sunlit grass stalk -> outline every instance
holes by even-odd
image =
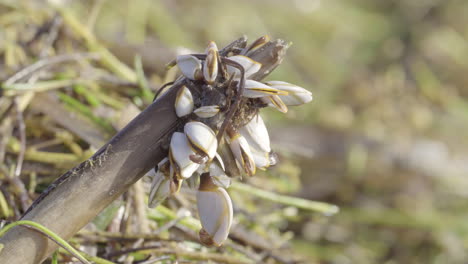
[[[87,82],[87,80],[71,79],[67,79],[65,80],[55,80],[45,81],[33,83],[20,83],[12,84],[7,86],[3,86],[5,96],[14,96],[28,91],[41,92],[65,87],[76,84]]]
[[[230,189],[246,193],[252,195],[256,196],[263,199],[278,203],[295,207],[306,210],[319,212],[328,215],[334,214],[338,212],[339,208],[335,205],[330,204],[322,202],[312,201],[300,198],[283,195],[272,192],[266,191],[262,189],[238,182],[233,182]]]
[[[64,22],[70,26],[73,31],[80,36],[85,40],[89,50],[95,52],[99,53],[101,57],[101,63],[108,68],[113,72],[119,76],[131,82],[137,82],[137,75],[133,70],[123,63],[117,58],[107,49],[99,43],[93,34],[89,31],[87,27],[80,22],[72,13],[71,11],[65,8],[60,7],[56,7],[57,11],[63,16]]]
[[[8,218],[10,215],[10,210],[8,206],[8,204],[2,192],[0,192],[0,211],[2,218]]]
[[[37,185],[37,173],[35,172],[33,172],[29,174],[29,185],[28,192],[31,194],[33,194]]]
[[[75,142],[72,134],[67,131],[62,131],[58,133],[56,133],[56,137],[62,141],[74,154],[80,157],[84,156],[83,155],[83,150],[80,145],[76,142]]]
[[[150,102],[152,101],[154,96],[153,93],[150,88],[147,80],[144,73],[142,61],[140,56],[136,56],[135,59],[135,68],[138,80],[138,83],[142,91],[142,95],[145,100],[145,101]]]
[[[77,84],[73,86],[74,91],[78,94],[84,97],[89,104],[93,107],[96,107],[100,105],[101,103],[97,97],[86,88],[88,87],[86,87],[81,84]]]
[[[58,264],[58,251],[56,251],[52,254],[51,263],[52,264]]]
[[[116,109],[121,109],[125,107],[125,103],[117,99],[115,98],[119,98],[119,97],[110,95],[101,91],[100,87],[96,82],[92,82],[90,83],[89,84],[89,88],[88,88],[95,98],[101,102],[110,106]]]
[[[178,217],[176,213],[166,207],[162,205],[159,205],[158,207],[153,210],[149,211],[148,216],[149,219],[156,220],[160,218],[156,215],[156,212],[161,214],[170,219],[171,220],[177,219]],[[180,224],[198,232],[199,229],[200,231],[201,226],[200,221],[190,216],[188,216],[183,218],[179,221]]]
[[[89,264],[91,263],[85,259],[80,253],[64,240],[53,232],[47,228],[40,224],[32,221],[26,220],[20,220],[7,225],[2,229],[0,231],[0,237],[1,237],[13,227],[23,225],[31,227],[37,230],[51,238],[51,239],[65,249],[71,254],[75,257],[79,259],[82,263]]]
[[[65,164],[76,163],[82,160],[84,157],[79,157],[73,154],[65,153],[60,153],[40,151],[36,150],[32,148],[27,148],[25,154],[25,159],[28,160],[46,163],[59,165],[60,164]],[[9,150],[14,153],[18,153],[20,148],[20,143],[14,138],[10,138],[8,145]]]
[[[95,123],[105,130],[110,133],[114,133],[116,131],[108,121],[101,118],[95,116],[91,109],[86,105],[84,104],[72,97],[60,92],[61,93],[57,93],[57,94],[62,101],[71,107],[75,110],[81,113],[92,120]]]

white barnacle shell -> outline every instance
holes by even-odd
[[[206,50],[206,57],[204,63],[203,71],[203,75],[205,80],[208,84],[213,84],[217,76],[218,70],[218,62],[219,58],[218,49],[215,43],[216,42],[211,41],[208,46]]]
[[[244,69],[245,78],[247,79],[248,78],[259,71],[262,66],[262,64],[246,56],[240,55],[236,55],[228,58],[229,59],[234,61],[240,64]],[[234,78],[240,78],[240,71],[236,68],[230,65],[227,66],[227,71],[230,75],[234,74]]]
[[[184,132],[188,139],[190,145],[194,151],[200,154],[208,156],[210,160],[214,158],[217,148],[217,141],[216,136],[212,129],[203,123],[196,121],[192,121],[186,123],[184,127]]]
[[[214,184],[210,176],[206,174],[201,177],[199,189],[197,193],[197,206],[202,228],[200,231],[200,239],[203,244],[207,246],[221,246],[223,242],[227,239],[233,218],[233,211],[232,202],[227,192],[222,188]]]
[[[272,152],[269,153],[269,162],[270,166],[274,166],[279,162],[279,158],[277,153],[272,151]]]
[[[287,95],[279,95],[282,101],[287,105],[292,105],[292,106],[304,104],[309,102],[313,99],[312,94],[311,92],[301,87],[286,82],[280,81],[268,81],[266,84],[272,87],[288,93]]]
[[[195,155],[195,153],[192,149],[187,138],[184,133],[174,132],[171,139],[170,146],[169,156],[171,163],[171,175],[175,175],[179,178],[186,179],[190,177],[197,170],[200,165],[194,162],[190,159],[190,155]]]
[[[176,57],[176,62],[180,70],[184,76],[192,80],[202,80],[203,78],[202,68],[202,64],[200,60],[195,57],[191,55],[180,55]]]
[[[245,87],[243,96],[245,97],[252,98],[256,98],[263,97],[271,95],[285,95],[289,94],[285,91],[280,90],[276,88],[271,87],[263,83],[252,80],[246,80],[245,83]]]
[[[246,139],[250,146],[267,153],[271,151],[269,134],[261,115],[257,115],[252,118],[252,120],[243,127],[239,128],[240,134]]]
[[[211,105],[209,106],[203,106],[196,109],[195,110],[194,112],[198,117],[203,118],[210,118],[214,116],[218,113],[219,113],[220,109],[218,105]]]
[[[222,160],[218,154],[217,154],[215,159],[209,166],[209,174],[212,178],[212,181],[218,186],[224,188],[229,188],[229,187],[231,183],[231,178],[227,176],[224,170],[224,164]]]
[[[148,200],[148,204],[151,209],[157,206],[166,199],[170,195],[179,191],[181,183],[178,179],[171,177],[171,168],[170,170],[171,165],[169,160],[166,156],[158,165],[158,168],[153,179]]]
[[[252,147],[251,150],[255,164],[256,167],[262,170],[266,170],[271,164],[271,161],[269,153],[261,150],[255,149],[257,148]]]
[[[158,164],[158,169],[154,177],[151,185],[150,192],[148,200],[148,204],[151,209],[157,206],[168,197],[171,193],[171,185],[169,175],[166,175],[168,171],[163,168],[169,161],[167,157]]]
[[[272,96],[262,97],[261,100],[265,103],[272,107],[276,108],[278,110],[283,113],[287,113],[288,109],[286,105],[278,95],[270,95]]]
[[[247,55],[251,54],[252,52],[258,49],[270,41],[270,39],[269,35],[265,35],[263,36],[262,36],[253,42],[247,47],[242,50],[241,54],[244,55],[244,54]]]
[[[253,176],[256,172],[254,159],[249,145],[247,141],[243,136],[233,129],[232,128],[227,130],[229,138],[229,145],[232,152],[241,170],[242,170],[249,176]]]
[[[171,193],[170,182],[170,178],[164,177],[163,173],[157,172],[153,179],[148,200],[148,206],[151,208],[157,207],[160,203],[164,201]]]
[[[188,88],[185,85],[181,87],[177,93],[175,101],[175,110],[178,117],[182,117],[187,115],[193,112],[194,107],[194,103],[192,94]]]

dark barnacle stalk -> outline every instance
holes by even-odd
[[[225,57],[220,57],[221,62],[234,67],[239,70],[240,74],[240,79],[239,84],[236,95],[234,99],[234,103],[229,109],[222,124],[217,133],[217,139],[219,143],[227,127],[237,110],[241,102],[241,99],[244,91],[245,81],[245,72],[243,66],[237,62],[229,59]],[[203,54],[193,54],[194,57],[201,59],[205,59],[207,55]]]
[[[59,236],[66,240],[70,238],[146,173],[167,155],[167,150],[163,147],[168,141],[180,122],[174,111],[174,103],[177,91],[185,82],[185,78],[179,78],[166,93],[162,95],[108,142],[89,159],[67,172],[56,180],[33,204],[23,216],[21,220],[30,220],[41,224],[54,232]],[[57,247],[55,243],[38,233],[24,227],[18,226],[13,228],[0,239],[3,248],[0,252],[0,263],[39,263],[49,256]],[[250,52],[249,56],[262,64],[262,68],[251,78],[259,80],[274,69],[282,60],[288,45],[279,39],[267,43],[261,47]],[[246,38],[240,38],[219,52],[222,57],[231,54],[238,54],[246,47]]]

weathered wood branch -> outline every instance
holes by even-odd
[[[21,219],[38,222],[51,230],[64,239],[68,239],[94,218],[96,215],[124,192],[167,154],[163,147],[168,141],[169,137],[177,127],[178,120],[174,110],[175,93],[181,81],[142,112],[89,159],[66,173],[58,179],[38,198]],[[0,254],[0,263],[40,263],[56,249],[57,245],[42,235],[27,228],[18,226],[10,230],[4,237],[0,238],[0,242],[4,247]],[[281,62],[288,45],[279,40],[269,43],[254,52],[251,57],[263,64],[261,71],[254,77],[260,80]]]

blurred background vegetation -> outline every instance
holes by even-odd
[[[116,122],[133,109],[142,109],[151,102],[153,90],[173,78],[175,73],[165,71],[164,67],[175,55],[186,50],[202,51],[210,39],[221,47],[244,34],[252,40],[266,34],[292,42],[284,63],[267,79],[289,81],[313,91],[314,101],[282,115],[271,109],[264,110],[275,150],[280,154],[282,163],[267,173],[262,173],[250,180],[250,184],[267,190],[335,204],[342,210],[337,214],[329,216],[269,202],[231,190],[236,209],[236,224],[262,246],[240,249],[238,243],[229,244],[225,249],[208,251],[223,254],[243,254],[255,262],[360,263],[466,263],[468,239],[468,150],[468,101],[468,44],[468,2],[459,0],[393,1],[356,0],[340,1],[330,0],[178,1],[138,0],[52,1],[66,9],[56,9],[45,1],[0,0],[0,80],[5,81],[16,72],[37,60],[62,54],[81,54],[78,62],[70,61],[12,84],[0,100],[1,127],[0,218],[15,220],[33,198],[61,173],[86,158],[123,125]],[[20,183],[13,181],[20,147],[21,127],[16,125],[17,113],[23,114],[27,141]],[[112,220],[121,204],[127,204],[132,191],[110,210],[110,217],[94,224],[112,232]],[[151,211],[149,219],[163,227],[175,217],[175,213]],[[191,198],[181,197],[167,203],[168,208],[190,207]],[[175,234],[170,227],[157,233],[166,240]],[[141,64],[149,85],[138,84]],[[289,252],[275,256],[264,244]],[[83,234],[75,241],[91,243],[89,234]],[[191,243],[186,247],[204,251]],[[255,243],[246,239],[242,245]],[[128,66],[118,63],[117,58]]]

